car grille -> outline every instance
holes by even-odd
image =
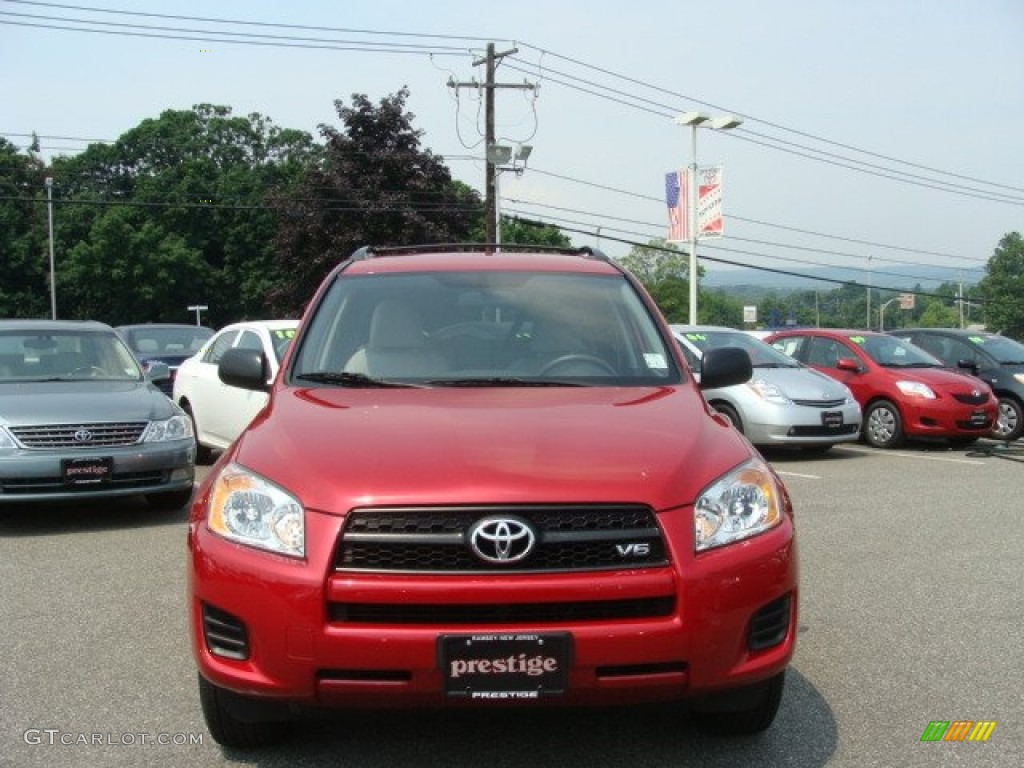
[[[155,471],[124,473],[114,473],[105,483],[95,484],[67,485],[62,477],[7,478],[0,481],[0,490],[6,495],[31,495],[47,493],[74,493],[86,496],[92,493],[107,494],[115,490],[129,490],[135,488],[151,489],[156,486],[168,483],[169,473],[157,470]]]
[[[87,449],[99,447],[134,445],[139,442],[148,424],[145,420],[141,422],[121,422],[94,424],[88,423],[53,425],[10,427],[9,430],[23,447],[29,449],[53,449],[58,448]]]
[[[971,405],[978,405],[985,404],[989,398],[987,393],[983,392],[978,392],[977,394],[971,393],[954,393],[953,396],[958,402]]]
[[[838,428],[834,429],[830,429],[824,426],[793,426],[788,431],[788,436],[799,437],[819,437],[838,436],[854,434],[859,430],[859,424],[845,424]]]
[[[242,621],[233,615],[207,604],[202,604],[202,620],[204,637],[208,650],[215,655],[236,660],[246,660],[249,655],[249,643],[246,628]]]
[[[581,621],[644,619],[670,615],[675,607],[675,598],[671,596],[618,600],[559,602],[548,603],[456,604],[431,604],[417,605],[406,603],[394,604],[330,603],[328,607],[330,621],[352,623],[377,623],[413,625],[444,624],[448,625],[521,623],[536,624]]]
[[[845,404],[846,400],[842,398],[838,399],[822,400],[794,399],[793,402],[798,405],[809,407],[826,408],[834,408],[839,407]]]
[[[349,514],[336,551],[334,563],[337,570],[380,572],[444,573],[481,573],[566,572],[626,568],[656,567],[667,563],[666,549],[652,509],[641,505],[531,505],[527,506],[502,506],[356,509]],[[480,520],[492,516],[511,516],[528,522],[536,532],[537,542],[532,552],[518,563],[488,562],[474,555],[469,545],[469,529]]]

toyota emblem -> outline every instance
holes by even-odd
[[[74,432],[73,437],[76,442],[91,442],[93,438],[93,433],[89,430],[85,428],[80,428]]]
[[[507,564],[520,562],[530,555],[536,545],[537,535],[532,525],[523,519],[509,516],[491,516],[479,520],[473,524],[468,533],[469,548],[478,558],[488,563]]]

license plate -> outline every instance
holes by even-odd
[[[109,481],[112,474],[112,459],[108,457],[96,458],[66,459],[62,463],[62,474],[65,485],[77,486],[101,484]]]
[[[840,429],[843,425],[843,416],[841,411],[826,411],[821,414],[822,423],[825,428],[833,430]]]
[[[986,416],[984,412],[979,411],[977,412],[973,412],[971,416],[970,422],[972,426],[984,426],[986,422]]]
[[[449,696],[485,701],[503,701],[530,700],[564,693],[567,685],[572,636],[565,633],[528,634],[497,634],[446,635],[439,637],[438,652],[443,677],[445,693]]]

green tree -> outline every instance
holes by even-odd
[[[285,278],[270,255],[278,221],[266,201],[270,190],[285,196],[317,151],[309,133],[278,127],[262,115],[234,116],[229,107],[201,104],[190,110],[169,110],[132,128],[111,145],[94,144],[78,156],[54,160],[54,172],[59,192],[58,244],[61,256],[58,271],[58,302],[63,317],[90,317],[114,323],[146,321],[182,321],[191,318],[186,306],[200,302],[211,307],[206,319],[214,325],[267,313],[266,293]],[[180,258],[172,286],[135,285],[134,302],[103,299],[105,264],[122,263],[122,255],[108,250],[114,243],[146,243],[161,260]],[[151,276],[151,264],[138,265],[140,274]],[[119,211],[128,206],[131,216]]]
[[[480,196],[463,184],[454,182],[442,159],[419,146],[422,132],[413,128],[414,115],[404,109],[409,92],[405,88],[373,105],[365,95],[353,94],[351,107],[338,100],[334,105],[344,128],[322,125],[318,128],[325,141],[323,158],[306,169],[296,196],[277,196],[281,212],[275,242],[277,273],[289,276],[271,291],[271,303],[279,315],[299,312],[329,270],[363,244],[390,245],[465,241],[481,213]]]
[[[49,288],[49,269],[47,231],[47,205],[39,199],[45,198],[45,169],[41,161],[32,154],[23,154],[11,143],[0,136],[0,317],[50,317]]]
[[[625,268],[644,286],[668,321],[672,323],[684,323],[688,321],[689,311],[689,257],[673,244],[663,239],[652,239],[646,246],[636,245],[618,262]],[[698,313],[701,309],[701,299],[698,295]]]
[[[1024,240],[1019,232],[1010,232],[1002,238],[986,266],[986,274],[978,286],[983,296],[985,323],[989,329],[1017,339],[1024,339]]]

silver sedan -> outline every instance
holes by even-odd
[[[824,452],[836,443],[856,441],[859,437],[862,414],[860,407],[847,387],[841,383],[801,364],[749,334],[735,329],[713,326],[672,325],[673,333],[687,361],[699,377],[701,359],[706,349],[728,346],[743,348],[750,355],[755,373],[747,383],[726,388],[705,390],[704,394],[710,405],[725,417],[756,446],[795,446],[810,452]]]

